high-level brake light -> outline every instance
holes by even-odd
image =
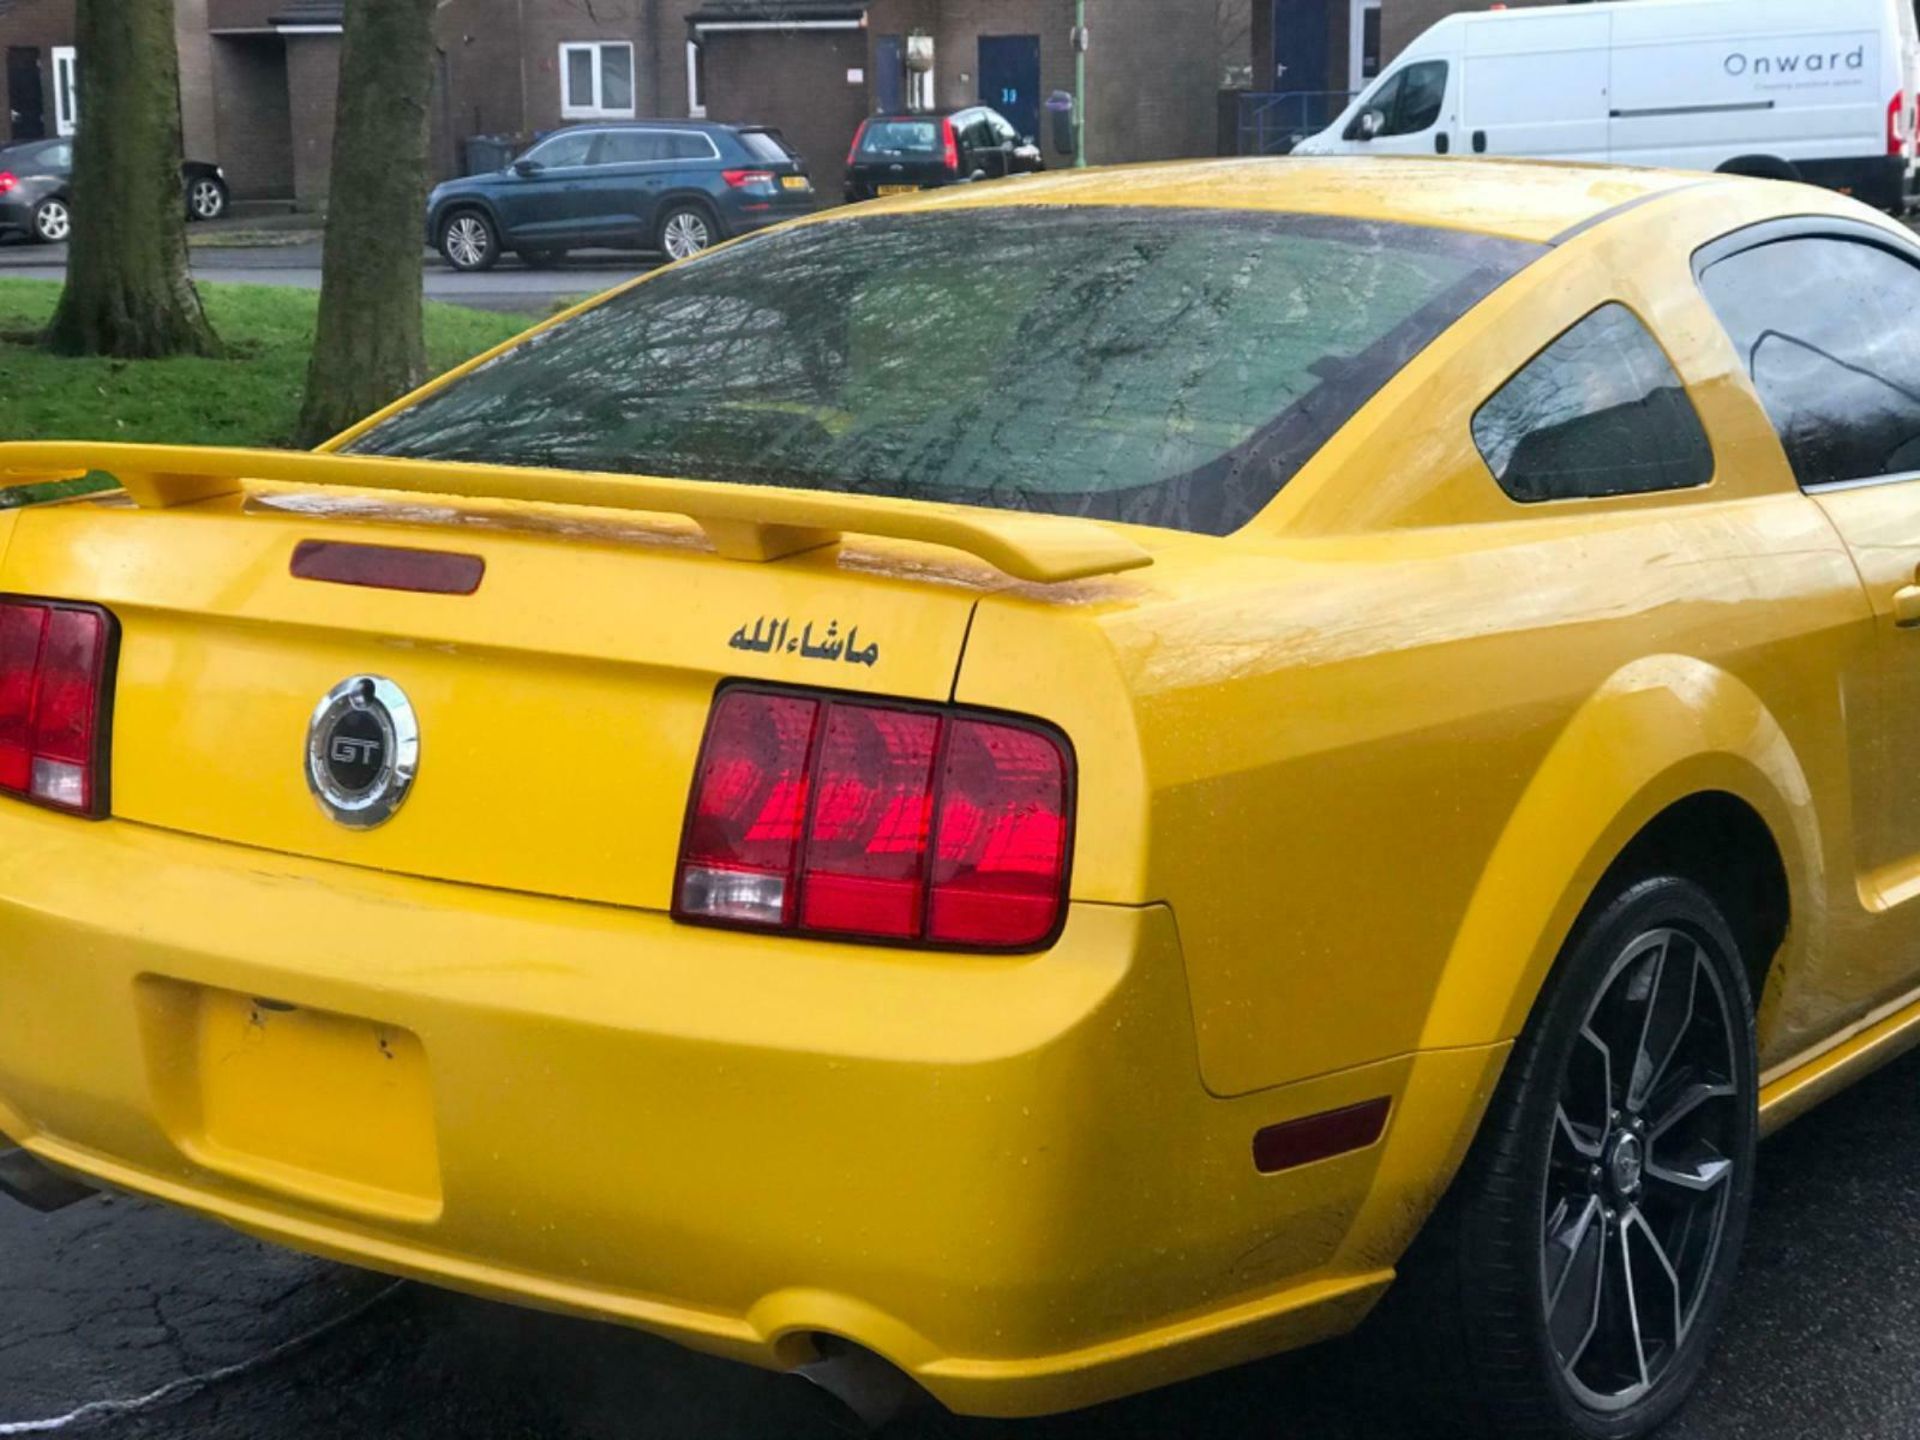
[[[106,711],[114,633],[113,617],[97,607],[38,600],[0,598],[0,791],[64,811],[95,816],[105,814]]]
[[[720,692],[712,710],[695,777],[676,880],[674,912],[682,920],[944,948],[1014,951],[1036,949],[1055,936],[1064,917],[1071,822],[1072,760],[1064,739],[1046,726],[981,713],[736,685]]]

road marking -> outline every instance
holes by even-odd
[[[257,1356],[207,1372],[179,1378],[141,1397],[90,1401],[64,1415],[20,1422],[0,1422],[0,1437],[35,1435],[57,1432],[78,1425],[143,1413],[208,1387],[260,1370],[289,1354],[314,1343],[368,1313],[403,1288],[405,1281],[396,1281],[361,1304]]]

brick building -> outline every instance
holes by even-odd
[[[876,108],[956,106],[987,99],[1043,144],[1055,165],[1069,158],[1045,121],[1045,97],[1074,89],[1073,0],[441,0],[437,16],[432,162],[440,177],[462,172],[466,140],[481,135],[531,136],[576,120],[697,115],[777,126],[808,159],[825,194],[837,195],[848,144],[860,120]],[[341,39],[342,0],[175,0],[186,150],[224,165],[236,198],[286,198],[317,206],[327,192]],[[1246,45],[1247,0],[1089,0],[1088,152],[1095,163],[1215,153],[1223,44]],[[73,0],[0,0],[0,51],[6,55],[4,141],[71,129],[83,83],[73,45]]]

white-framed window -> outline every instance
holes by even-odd
[[[1357,93],[1378,76],[1381,66],[1381,0],[1350,0],[1350,14],[1349,57],[1350,61],[1349,90]]]
[[[698,41],[689,39],[686,45],[686,73],[689,102],[688,113],[691,118],[704,118],[707,113],[704,97],[703,77],[704,61],[703,48]]]
[[[559,46],[562,119],[629,118],[636,116],[634,48],[630,42],[563,43]]]
[[[56,135],[69,136],[74,134],[77,121],[77,60],[75,47],[56,46],[51,48]]]

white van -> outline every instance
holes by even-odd
[[[1453,14],[1422,33],[1330,127],[1296,144],[1294,154],[1491,154],[1681,167],[1806,180],[1839,189],[1888,210],[1904,208],[1914,170],[1916,89],[1920,87],[1920,42],[1911,0],[1616,0],[1596,3]]]

